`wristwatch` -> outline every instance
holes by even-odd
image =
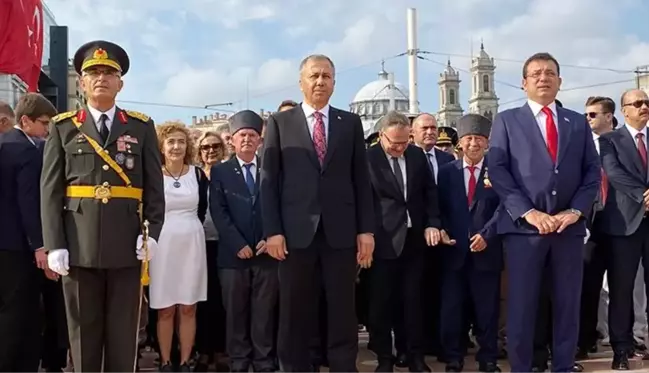
[[[582,215],[582,214],[579,210],[571,208],[571,209],[567,210],[571,213],[575,214],[579,217],[583,216]]]

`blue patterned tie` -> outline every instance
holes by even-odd
[[[252,172],[251,171],[251,167],[255,164],[251,163],[249,163],[244,165],[245,171],[245,181],[250,193],[250,194],[254,196],[255,187],[255,183]]]

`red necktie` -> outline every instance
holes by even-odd
[[[468,189],[467,198],[469,206],[470,206],[474,197],[477,184],[477,180],[475,176],[475,172],[476,168],[475,166],[467,166],[467,168],[470,174],[468,184]]]
[[[639,132],[636,136],[637,141],[637,145],[638,151],[644,167],[645,172],[646,174],[647,166],[647,162],[648,158],[647,153],[647,149],[643,140],[644,134]]]
[[[605,205],[607,197],[608,191],[608,182],[607,177],[602,167],[601,172],[601,181],[600,192],[602,205]]]
[[[314,145],[319,161],[322,166],[326,153],[326,145],[325,128],[323,118],[323,113],[317,111],[313,113],[315,121],[313,136]]]
[[[547,145],[548,151],[553,162],[556,163],[557,159],[558,147],[558,134],[555,122],[554,121],[552,110],[547,107],[543,107],[542,111],[546,116],[546,133]]]

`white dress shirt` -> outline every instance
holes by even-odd
[[[244,166],[247,164],[252,164],[251,168],[250,166],[250,171],[252,175],[253,181],[254,182],[256,182],[257,164],[257,157],[255,156],[251,162],[246,162],[237,156],[236,157],[242,170],[244,181],[248,181],[246,179],[246,171]]]
[[[597,153],[599,154],[600,153],[600,149],[599,138],[601,136],[593,132],[592,134],[594,143],[596,148]]]
[[[102,112],[88,105],[88,110],[93,118],[95,124],[98,131],[101,132],[101,128],[99,120],[102,114],[106,114],[107,118],[105,123],[110,133],[112,123],[113,123],[116,111],[116,106],[114,106],[106,112]]]
[[[471,174],[470,173],[469,167],[470,165],[464,160],[463,159],[464,181],[464,182],[466,194],[468,197],[469,189],[469,182]],[[475,165],[474,174],[476,182],[476,186],[477,188],[477,184],[483,163],[483,159]]]
[[[307,121],[308,130],[312,139],[313,139],[315,125],[316,119],[313,114],[317,111],[323,115],[323,119],[325,136],[325,143],[328,143],[329,123],[329,112],[330,108],[329,104],[319,110],[315,109],[309,105],[303,102],[301,106]]]
[[[537,122],[537,124],[541,132],[543,138],[547,146],[547,138],[546,123],[547,115],[541,110],[545,107],[531,100],[528,100],[528,104]],[[553,102],[547,106],[552,112],[554,121],[556,127],[558,124],[557,108],[555,102]],[[558,134],[558,127],[557,132]]]
[[[406,202],[408,197],[407,192],[408,185],[407,181],[406,162],[404,155],[402,155],[396,159],[398,163],[401,171],[403,182],[404,189],[403,193],[404,195],[404,199]],[[385,153],[389,163],[390,167],[394,173],[395,172],[394,167],[393,158],[389,153]],[[407,220],[408,228],[412,227],[412,223],[408,211],[407,213]]]

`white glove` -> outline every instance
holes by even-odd
[[[68,275],[69,265],[69,254],[68,250],[64,249],[58,249],[54,250],[50,250],[48,253],[47,258],[49,268],[54,272],[62,276]]]
[[[586,235],[584,239],[584,243],[585,245],[588,241],[590,237],[590,232],[586,227]]]
[[[136,246],[136,254],[138,260],[145,260],[145,255],[145,251],[143,247],[143,236],[139,235],[137,239]],[[149,236],[147,241],[148,247],[148,256],[146,259],[149,262],[158,248],[156,240]]]

